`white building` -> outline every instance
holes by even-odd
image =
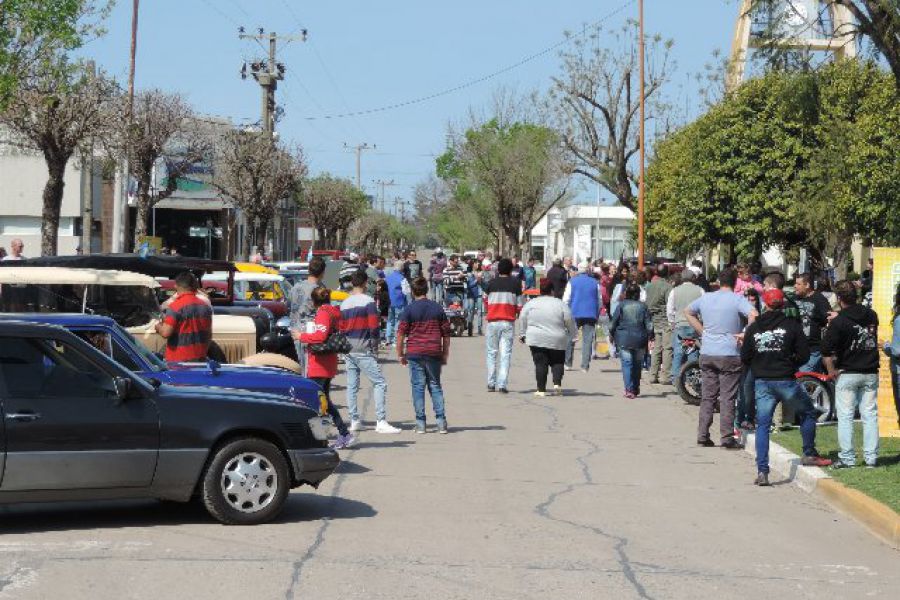
[[[21,238],[25,245],[24,254],[28,257],[39,256],[41,247],[41,230],[43,206],[43,192],[48,176],[45,160],[39,153],[26,151],[17,146],[4,143],[0,140],[0,246],[9,249],[12,239]],[[61,204],[58,234],[58,251],[59,255],[74,254],[81,240],[83,174],[78,157],[72,157],[65,170],[63,199]],[[91,248],[95,251],[100,251],[100,238],[98,226],[101,215],[101,187],[99,174],[95,173],[92,189],[93,193],[92,211],[94,223]]]
[[[589,258],[601,258],[612,261],[618,261],[623,252],[626,257],[635,256],[631,241],[635,214],[627,207],[591,204],[571,204],[553,209],[532,229],[532,254],[537,259],[543,258],[544,265],[548,267],[554,258],[571,257],[577,262]]]

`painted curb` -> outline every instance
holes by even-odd
[[[822,469],[817,467],[802,467],[799,457],[770,439],[770,469],[786,477],[792,483],[807,493],[814,493],[825,501],[829,506],[859,522],[874,535],[893,548],[900,550],[900,515],[887,506],[857,490],[850,488],[835,480]],[[755,434],[747,434],[746,439],[745,451],[755,457]]]

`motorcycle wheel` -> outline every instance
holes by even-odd
[[[676,381],[676,389],[683,400],[687,403],[695,406],[699,406],[701,401],[701,376],[699,360],[690,360],[683,365]]]
[[[823,423],[835,420],[835,410],[833,392],[832,388],[825,382],[811,376],[803,376],[797,379],[801,386],[811,398],[813,405],[821,411],[818,422]]]

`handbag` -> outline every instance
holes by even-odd
[[[346,354],[350,352],[352,346],[348,338],[342,333],[338,331],[333,331],[324,342],[317,344],[308,345],[308,350],[314,354]]]

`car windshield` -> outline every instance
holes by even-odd
[[[156,354],[152,352],[140,341],[122,327],[117,327],[119,334],[130,342],[136,353],[140,355],[153,372],[160,372],[168,370],[167,363]]]
[[[0,284],[0,312],[20,313],[29,312],[41,313],[72,312],[96,314],[111,317],[118,323],[126,327],[143,326],[161,314],[158,300],[152,289],[142,286],[110,285],[87,285],[87,295],[85,299],[85,286],[81,284]]]
[[[244,280],[240,281],[235,281],[235,297],[244,300],[284,300],[284,295],[282,289],[279,283],[275,281],[259,281]]]

